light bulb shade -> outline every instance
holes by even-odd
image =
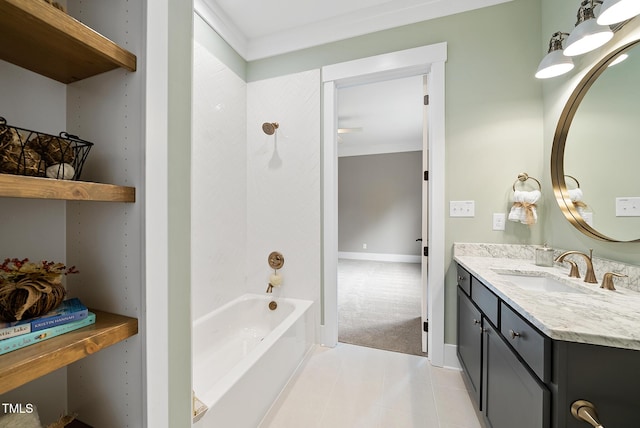
[[[614,60],[610,63],[609,63],[608,67],[611,67],[620,63],[627,59],[629,55],[625,53],[624,53],[622,54],[621,54]]]
[[[597,19],[597,23],[601,25],[612,25],[632,18],[640,14],[640,1],[636,0],[604,0],[603,4],[601,5],[600,14]]]
[[[613,37],[613,33],[610,28],[598,24],[595,19],[591,18],[579,23],[570,34],[566,40],[566,46],[564,50],[564,55],[569,56],[577,56],[589,52],[598,48],[607,43]]]
[[[564,55],[563,54],[562,50],[555,50],[550,52],[543,58],[538,67],[535,77],[539,79],[544,79],[558,76],[568,72],[574,68],[574,64],[571,58]]]

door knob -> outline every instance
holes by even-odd
[[[595,428],[604,428],[600,422],[596,410],[595,405],[588,401],[584,400],[578,400],[573,402],[571,406],[571,412],[574,417],[579,420],[586,422]]]

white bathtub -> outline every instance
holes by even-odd
[[[218,427],[256,428],[304,357],[314,341],[313,315],[310,309],[313,301],[279,298],[275,299],[267,295],[247,294],[196,320],[193,327],[193,387],[195,396],[209,408],[192,426],[199,428]],[[271,301],[277,301],[278,307],[273,311],[268,308]]]

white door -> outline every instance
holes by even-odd
[[[423,328],[422,337],[422,351],[427,353],[428,334],[427,334],[428,324],[428,251],[429,242],[428,237],[429,214],[428,210],[429,192],[428,169],[429,164],[428,123],[428,75],[423,75],[423,94],[424,98],[423,119],[423,160],[422,162],[424,174],[422,188],[422,237],[421,235],[423,249],[421,261],[422,304],[422,325],[427,327]]]
[[[432,103],[430,111],[429,143],[430,181],[428,198],[430,211],[429,236],[430,255],[429,260],[429,299],[426,303],[431,325],[427,335],[429,359],[432,365],[440,367],[445,365],[444,321],[444,301],[445,245],[444,241],[445,207],[444,176],[445,152],[445,63],[447,59],[447,43],[430,45],[326,66],[322,68],[323,89],[324,93],[323,118],[324,141],[323,148],[323,277],[320,322],[318,334],[319,342],[327,346],[336,346],[338,337],[337,312],[337,239],[338,235],[337,218],[337,137],[336,90],[338,86],[348,83],[364,83],[379,80],[384,77],[403,77],[428,73],[430,78],[430,95]],[[448,365],[455,365],[455,357]]]

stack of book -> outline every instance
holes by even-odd
[[[78,298],[73,298],[64,301],[55,309],[41,316],[13,322],[0,322],[0,355],[28,346],[41,342],[50,338],[64,334],[95,323],[95,314],[88,311],[87,307],[82,304]]]

